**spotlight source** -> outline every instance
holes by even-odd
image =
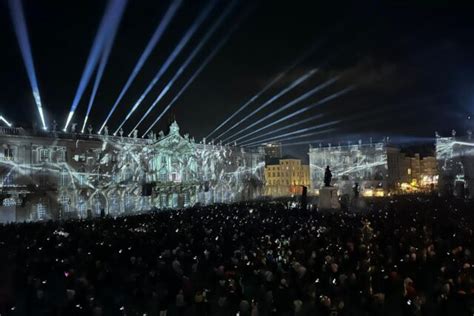
[[[96,75],[93,87],[88,106],[81,131],[83,133],[85,129],[92,107],[94,100],[108,60],[114,41],[120,22],[126,6],[127,0],[121,0],[120,3],[121,4],[118,9],[118,11],[114,11],[113,19],[109,27],[108,33],[109,33],[104,49],[102,53],[98,69]]]
[[[123,0],[110,0],[100,24],[92,46],[83,72],[74,98],[71,106],[70,111],[63,130],[67,130],[70,122],[89,82],[95,68],[99,60],[100,55],[103,50],[110,28],[114,21],[115,12],[119,12],[121,7],[124,5]]]
[[[0,116],[0,121],[3,121],[8,127],[12,127],[12,124],[8,121],[1,115]]]

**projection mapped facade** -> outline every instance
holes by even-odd
[[[158,208],[176,208],[194,205],[245,200],[259,197],[263,189],[264,151],[260,149],[253,151],[237,147],[209,144],[204,140],[198,143],[187,135],[180,135],[178,124],[174,121],[167,136],[161,132],[146,139],[104,135],[91,135],[37,132],[28,134],[23,129],[0,128],[0,176],[2,193],[0,206],[4,217],[12,218],[12,208],[17,220],[31,220],[52,218],[85,217],[89,211],[94,215],[103,213],[115,215]]]
[[[467,136],[461,137],[456,137],[456,132],[453,130],[451,137],[440,137],[437,133],[436,138],[436,152],[438,164],[439,178],[438,187],[441,194],[454,195],[461,197],[467,196],[473,199],[474,195],[474,142],[469,131]]]
[[[386,146],[385,142],[379,143],[362,144],[360,140],[359,143],[354,145],[336,146],[329,145],[325,147],[321,146],[317,147],[310,147],[309,152],[311,186],[313,190],[319,190],[323,185],[324,175],[326,166],[330,166],[333,175],[331,185],[337,187],[340,194],[352,194],[354,184],[358,182],[361,194],[366,195],[383,195],[386,189],[387,163]]]

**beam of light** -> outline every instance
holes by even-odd
[[[178,99],[191,84],[207,65],[214,57],[225,43],[226,43],[233,33],[239,26],[242,19],[234,24],[225,37],[223,37],[206,58],[194,73],[188,80],[186,83],[162,112],[155,120],[141,137],[145,137],[157,123],[166,112]]]
[[[80,80],[79,85],[72,103],[63,131],[66,131],[76,110],[93,73],[94,70],[99,60],[100,55],[102,52],[108,36],[108,31],[110,30],[110,26],[113,22],[114,13],[120,10],[121,6],[123,6],[123,2],[119,0],[111,0],[108,4],[96,35],[83,72]]]
[[[109,35],[106,42],[104,50],[103,50],[98,69],[97,71],[93,88],[84,120],[83,125],[81,132],[84,133],[84,132],[93,103],[101,80],[112,48],[118,28],[127,4],[127,0],[120,0],[120,6],[117,11],[114,12],[111,23],[107,32]]]
[[[7,119],[5,118],[1,115],[0,116],[0,121],[2,121],[9,127],[13,126],[12,125],[9,121],[5,120]]]
[[[324,139],[317,139],[315,140],[304,141],[298,142],[282,143],[281,145],[286,147],[289,146],[296,146],[305,145],[309,145],[320,142],[324,141]],[[311,166],[313,166],[312,164]]]
[[[215,32],[221,25],[234,8],[238,1],[239,0],[233,0],[227,7],[221,15],[213,24],[201,40],[181,66],[172,78],[164,88],[155,100],[128,135],[129,137],[151,112],[158,103],[170,89],[174,83],[189,65],[196,56]]]
[[[255,114],[259,112],[290,91],[308,79],[318,71],[318,69],[313,69],[308,72],[294,81],[288,86],[272,97],[256,109],[239,121],[237,122],[228,129],[216,137],[218,139],[241,124],[245,122],[250,118],[252,118]],[[225,141],[231,138],[240,133],[240,131],[223,140]]]
[[[15,32],[29,80],[34,98],[41,121],[44,130],[48,130],[45,119],[36,75],[28,33],[21,0],[9,0],[9,6]]]
[[[288,129],[295,126],[301,125],[308,122],[319,119],[320,118],[324,116],[323,114],[318,114],[300,121],[298,121],[293,123],[274,130],[272,130],[266,133],[256,136],[245,141],[242,143],[246,143],[260,138],[266,136],[270,135],[283,130]]]
[[[252,142],[244,144],[241,144],[241,146],[251,146],[272,141],[279,141],[279,139],[285,137],[306,132],[323,128],[341,123],[343,121],[339,120],[335,120],[325,123],[321,124],[311,127],[300,129],[295,131],[289,132],[275,136],[270,137],[265,139]]]
[[[245,137],[247,137],[260,131],[280,123],[293,117],[310,110],[314,108],[324,104],[340,96],[345,94],[354,89],[355,86],[349,86],[349,87],[339,91],[329,96],[322,99],[317,102],[302,108],[279,119],[273,122],[255,130],[245,135]]]
[[[216,4],[215,0],[210,1],[181,39],[178,44],[156,74],[145,90],[138,99],[114,133],[115,134],[119,131],[132,115],[155,86],[160,79],[184,48],[198,29],[199,29],[203,22],[205,21]]]
[[[312,136],[328,133],[332,132],[337,130],[337,128],[331,128],[329,129],[328,129],[316,132],[308,133],[300,135],[292,136],[280,139],[277,141],[284,141],[307,137]],[[244,146],[245,147],[255,147],[259,145],[264,144],[264,142],[257,142],[257,143]]]
[[[319,118],[323,116],[323,114],[320,114],[313,116],[291,124],[282,127],[275,130],[272,130],[266,133],[252,138],[244,141],[240,144],[246,144],[262,137],[273,134],[279,131],[287,129],[294,126],[300,125]],[[360,113],[345,117],[344,120],[346,124],[351,121],[351,122],[356,120],[363,119],[366,121],[368,117],[378,113],[386,111],[388,107],[387,106],[383,107],[378,107],[374,110]],[[342,121],[333,121],[331,122],[322,124],[317,126],[321,127],[325,127]],[[289,115],[294,116],[293,113]],[[320,100],[323,101],[325,100]],[[281,118],[284,119],[286,118]]]
[[[239,107],[237,111],[236,111],[218,126],[205,137],[208,139],[215,133],[219,130],[233,118],[239,113],[249,106],[252,103],[267,91],[274,85],[281,80],[284,76],[305,59],[314,51],[317,46],[313,45],[311,48],[306,51],[300,56],[288,67],[284,71],[280,73],[273,79],[261,90],[247,101],[246,103]]]
[[[100,129],[99,130],[99,134],[101,132],[114,112],[120,102],[129,88],[149,57],[151,53],[163,35],[173,18],[180,6],[181,6],[182,0],[173,0],[170,5],[167,11],[166,11],[141,55],[133,69],[133,70],[119,94],[118,98],[117,98],[107,116]]]
[[[316,93],[337,81],[339,79],[339,75],[319,85],[290,102],[260,119],[246,127],[247,128],[242,129],[222,141],[227,141],[232,138],[255,126],[268,119],[287,109],[296,104],[312,96]],[[234,141],[238,141],[251,135],[256,133],[257,131],[252,132],[244,135],[234,140]]]

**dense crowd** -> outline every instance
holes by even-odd
[[[474,315],[474,268],[473,255],[474,203],[432,197],[399,197],[367,201],[367,206],[360,210],[346,210],[330,213],[292,209],[282,202],[258,202],[193,208],[179,211],[165,211],[125,217],[59,222],[12,224],[0,228],[0,315],[260,315]]]

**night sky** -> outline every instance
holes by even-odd
[[[243,117],[297,78],[313,68],[320,68],[314,76],[242,125],[243,127],[275,110],[314,87],[337,75],[341,76],[337,82],[267,122],[272,121],[354,84],[354,90],[317,108],[277,126],[281,127],[322,112],[323,118],[290,129],[286,132],[340,119],[334,131],[291,141],[323,140],[333,142],[390,136],[398,141],[407,142],[431,139],[436,131],[446,134],[455,128],[462,134],[469,124],[467,117],[474,112],[474,52],[472,8],[462,7],[452,8],[441,1],[428,1],[415,5],[408,1],[381,4],[377,1],[356,3],[336,2],[331,6],[318,5],[319,1],[240,1],[230,17],[163,100],[139,129],[143,132],[173,97],[218,42],[234,24],[241,20],[240,26],[200,75],[154,129],[165,129],[171,120],[176,119],[184,132],[199,139],[205,136],[311,47],[315,47],[313,53],[238,117]],[[23,3],[38,80],[47,120],[56,120],[61,127],[65,122],[96,32],[106,6],[106,1],[76,1],[28,0]],[[92,110],[90,122],[96,129],[101,125],[168,5],[169,1],[129,1],[123,18]],[[7,1],[0,1],[0,113],[19,126],[30,126],[39,120],[31,90],[11,21]],[[206,2],[190,0],[184,3],[108,124],[112,130],[120,123]],[[211,24],[225,8],[227,1],[221,1],[168,72],[124,127],[126,133],[135,125]],[[73,121],[82,124],[94,77],[82,99]],[[307,144],[287,149],[289,153],[307,152]]]

